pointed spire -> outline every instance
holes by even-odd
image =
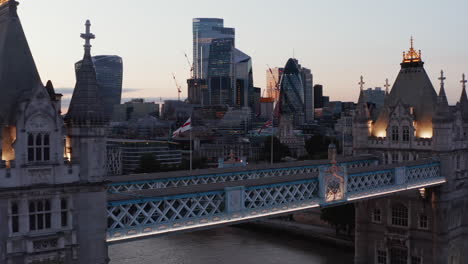
[[[359,95],[358,104],[367,104],[367,100],[366,96],[364,92],[364,84],[365,84],[362,74],[360,77],[360,82],[358,83],[360,87],[360,93]]]
[[[360,90],[363,91],[365,82],[363,81],[363,77],[361,74],[360,78],[360,82],[358,83],[360,86]]]
[[[442,69],[439,77],[440,83],[440,89],[439,94],[437,98],[437,104],[435,113],[433,117],[433,122],[443,123],[452,121],[452,116],[450,113],[450,111],[446,95],[444,86],[444,82],[446,78]]]
[[[441,75],[438,79],[440,80],[440,85],[439,98],[443,98],[446,102],[447,101],[444,85],[445,84],[444,81],[446,80],[446,76],[445,78],[444,73],[442,69],[441,71]]]
[[[16,110],[20,103],[30,99],[34,90],[43,85],[41,81],[32,55],[17,12],[17,2],[12,0],[0,2],[0,94],[0,117],[2,117],[6,124],[16,125]]]
[[[81,38],[85,39],[84,52],[84,56],[80,67],[77,72],[77,81],[70,104],[68,112],[64,120],[68,123],[85,123],[102,124],[106,122],[102,104],[99,96],[95,68],[92,61],[91,54],[91,47],[90,40],[96,38],[90,31],[91,22],[87,20],[85,25],[86,29],[86,33],[81,34]]]
[[[82,33],[81,36],[85,41],[84,50],[85,48],[85,57],[89,56],[90,57],[91,57],[91,53],[90,53],[92,45],[90,44],[90,40],[93,39],[95,39],[95,35],[90,32],[90,29],[91,25],[90,20],[87,20],[85,24],[86,29],[85,33]]]
[[[462,83],[462,93],[460,99],[460,104],[464,104],[468,106],[468,99],[466,91],[466,83],[468,82],[465,77],[465,74],[462,74],[462,80],[459,82]]]
[[[386,88],[385,91],[386,95],[390,94],[389,93],[389,87],[392,85],[389,84],[388,77],[385,82],[384,88],[385,87]]]

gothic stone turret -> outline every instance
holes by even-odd
[[[55,93],[51,81],[45,88],[40,79],[17,13],[17,2],[13,0],[0,1],[0,100],[0,123],[2,159],[0,163],[0,263],[12,264],[21,263],[70,263],[74,264],[89,263],[103,264],[107,262],[107,247],[105,239],[106,229],[106,190],[103,181],[89,181],[87,177],[81,177],[81,164],[72,164],[64,158],[63,120],[60,114],[60,95]],[[94,179],[102,179],[104,174],[101,170],[92,174]],[[88,165],[84,162],[83,171],[84,175],[90,175]],[[93,151],[89,150],[84,156],[93,157]]]
[[[70,157],[72,163],[80,164],[80,176],[82,181],[86,181],[97,182],[102,181],[106,173],[105,163],[106,159],[106,148],[105,133],[106,117],[104,113],[103,106],[98,95],[98,88],[95,69],[92,61],[90,40],[94,39],[94,35],[90,33],[90,24],[89,19],[86,23],[86,32],[80,36],[85,39],[85,52],[81,67],[77,73],[77,81],[68,112],[65,118],[68,131],[67,144],[67,153]]]

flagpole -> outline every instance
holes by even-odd
[[[190,173],[192,170],[192,129],[190,129],[190,143],[189,141],[190,147]]]
[[[273,147],[274,127],[274,102],[273,105],[271,114],[271,118],[272,126],[271,124],[272,129],[271,138],[271,151],[270,149],[271,154],[270,161],[273,166],[273,151],[274,151]]]

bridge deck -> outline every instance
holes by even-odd
[[[339,168],[327,164],[317,167],[318,173],[298,173],[287,175],[204,184],[190,185],[174,188],[150,189],[137,190],[118,193],[109,193],[108,212],[108,242],[114,242],[127,239],[136,239],[143,236],[164,234],[186,230],[191,230],[213,226],[234,223],[295,212],[321,206],[327,206],[387,195],[391,193],[432,186],[444,183],[446,179],[440,173],[440,162],[431,159],[392,165],[376,166],[365,168],[348,169],[345,162]]]

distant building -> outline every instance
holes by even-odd
[[[118,56],[112,55],[101,55],[92,57],[96,72],[96,76],[98,84],[100,96],[103,103],[105,113],[108,117],[112,117],[114,106],[121,103],[122,90],[123,74],[123,65],[122,58]],[[82,62],[81,60],[75,64],[75,68],[76,74],[81,66]]]
[[[379,108],[383,107],[385,99],[386,94],[384,90],[383,90],[379,87],[374,88],[376,89],[368,88],[368,89],[363,91],[365,97],[368,103],[372,103],[376,105],[377,108]]]
[[[281,116],[288,115],[292,117],[294,126],[299,126],[304,124],[305,118],[305,105],[304,84],[302,80],[302,74],[300,70],[300,66],[295,59],[289,59],[286,65],[281,79],[280,88],[280,99],[279,103]]]
[[[314,104],[313,83],[313,75],[310,69],[303,67],[301,67],[302,78],[304,90],[304,98],[305,118],[305,122],[308,123],[312,123],[314,120]]]
[[[252,61],[251,57],[241,51],[235,48],[233,52],[234,60],[234,74],[236,82],[235,97],[235,105],[247,107],[248,106],[255,108],[254,104],[259,100],[249,100],[249,95],[254,92],[253,81],[253,76]]]
[[[208,73],[208,63],[209,59],[210,49],[211,42],[215,39],[226,38],[230,38],[234,39],[235,35],[235,28],[225,28],[223,19],[215,18],[194,18],[192,23],[193,29],[193,55],[194,77],[200,79],[207,79]]]
[[[161,116],[163,120],[175,121],[173,129],[176,129],[181,126],[186,122],[188,118],[190,118],[195,107],[200,107],[197,105],[191,104],[176,100],[165,100],[161,110]]]
[[[219,134],[225,133],[226,134],[245,134],[250,129],[251,115],[250,109],[246,107],[229,107],[225,105],[214,105],[216,106],[198,107],[193,110],[192,120],[193,126],[195,126],[197,131],[210,134],[214,133]]]
[[[147,102],[143,99],[139,98],[140,99],[133,99],[130,101],[123,104],[115,105],[114,108],[114,112],[111,120],[115,122],[134,120],[141,118],[149,114],[155,116],[159,116],[159,104],[155,104],[154,102]]]
[[[314,108],[322,108],[324,107],[323,90],[323,86],[319,84],[318,84],[313,87],[314,96]]]
[[[204,99],[208,99],[208,87],[206,81],[207,80],[201,79],[192,78],[187,80],[188,94],[188,101],[190,104],[194,104],[203,105],[208,104],[208,101]]]
[[[234,104],[234,90],[235,84],[233,62],[234,38],[224,38],[222,39],[216,39],[211,42],[210,48],[208,70],[208,86],[211,105],[221,104],[232,105]]]
[[[271,73],[269,68],[266,72],[266,85],[267,97],[269,97],[274,98],[275,102],[279,100],[279,86],[281,79],[281,77],[284,71],[284,68],[280,68],[276,67],[271,69]]]
[[[323,107],[327,105],[330,101],[330,97],[328,96],[322,96],[322,99]]]
[[[271,119],[272,117],[273,110],[274,104],[274,98],[268,97],[264,98],[261,98],[260,101],[260,118],[265,119]]]
[[[125,139],[108,139],[107,142],[108,156],[107,161],[115,165],[115,171],[111,168],[108,167],[108,173],[111,175],[115,175],[120,170],[124,174],[128,174],[135,173],[139,167],[141,158],[145,155],[152,154],[159,163],[164,166],[179,166],[182,161],[182,154],[181,150],[177,149],[175,143],[171,143],[164,141],[138,140]],[[120,158],[121,165],[117,164]],[[118,158],[114,155],[120,156]]]

